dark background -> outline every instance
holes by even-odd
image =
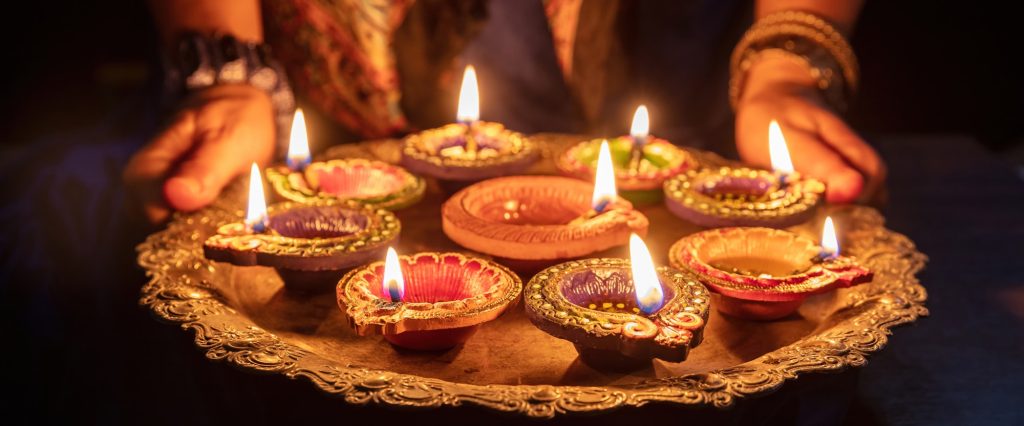
[[[22,397],[0,401],[0,407],[17,408],[17,412],[80,422],[215,422],[287,415],[286,407],[270,405],[247,406],[238,400],[267,401],[264,391],[271,387],[286,395],[283,404],[318,404],[342,416],[354,414],[339,402],[323,398],[309,384],[242,373],[208,361],[191,345],[189,334],[155,322],[135,304],[142,274],[123,281],[117,272],[110,277],[81,277],[91,284],[73,292],[46,294],[33,286],[45,279],[10,275],[0,267],[0,299],[5,330],[12,330],[3,346],[15,358],[30,359],[29,365],[11,364],[4,367],[29,378],[12,386]],[[868,1],[853,41],[862,65],[863,88],[849,118],[865,135],[916,134],[964,134],[981,142],[986,148],[1019,165],[1024,164],[1024,80],[1016,57],[1022,53],[1018,14],[1007,5],[966,6],[961,2],[912,1]],[[98,5],[69,1],[37,2],[6,8],[2,39],[3,102],[0,108],[0,166],[4,193],[21,184],[18,171],[31,166],[16,164],[24,147],[52,143],[63,135],[100,134],[108,138],[129,137],[154,127],[156,38],[144,1],[114,0]],[[945,222],[917,220],[939,204],[916,203],[921,207],[890,218],[896,229],[909,233],[934,260],[922,280],[928,283],[961,270],[940,260],[940,252],[956,242],[928,231],[942,228]],[[937,288],[930,303],[936,314],[921,327],[899,332],[892,346],[872,360],[875,369],[914,370],[915,365],[897,365],[915,348],[907,345],[944,338],[935,332],[941,318],[956,310],[954,297],[944,297]],[[887,386],[897,393],[907,389],[924,393],[954,386],[975,387],[983,383],[882,383],[877,376],[867,376],[861,386],[870,389]],[[26,292],[54,306],[18,306],[22,317],[58,323],[25,325],[8,320],[9,308],[26,300]],[[874,418],[870,407],[856,406],[847,424],[900,422],[887,414]],[[997,246],[1015,250],[1007,241],[977,230],[972,248]],[[133,322],[134,341],[113,341],[112,321]],[[6,267],[9,255],[25,248],[5,245],[12,240],[0,232],[0,259]],[[1011,281],[1014,271],[1009,262],[990,272],[993,282]],[[54,307],[80,306],[85,315],[72,311],[52,316],[42,315]],[[154,351],[171,360],[165,369],[150,364]],[[917,179],[909,169],[893,175],[905,183]],[[1003,222],[1012,222],[1013,209],[991,215]],[[890,149],[882,154],[914,156],[913,149]],[[987,254],[976,249],[972,264],[984,265]],[[943,182],[955,185],[961,178],[952,169]],[[1010,329],[1020,324],[984,323],[992,327]],[[102,245],[129,245],[139,241],[106,241]],[[950,212],[942,218],[967,215],[964,208]],[[108,125],[113,117],[119,122],[99,132],[95,127]],[[991,402],[990,413],[1008,409]],[[66,253],[56,250],[44,251],[58,258]],[[914,200],[916,193],[903,193],[903,200]],[[423,420],[422,414],[411,414],[407,420]],[[55,288],[75,288],[73,281]],[[960,282],[973,282],[966,272]],[[16,278],[24,288],[10,285]],[[0,223],[9,218],[0,211]],[[954,149],[942,155],[956,156]]]

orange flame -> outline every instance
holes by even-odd
[[[784,175],[793,173],[795,171],[786,142],[785,138],[777,121],[772,119],[769,126],[769,149],[770,159],[773,170]]]
[[[840,252],[840,249],[835,228],[831,217],[830,216],[826,218],[823,228],[821,243],[822,249],[822,258],[831,259],[839,256]]]
[[[457,114],[457,121],[463,123],[472,123],[479,120],[479,96],[477,78],[475,69],[471,64],[465,69],[460,93]]]
[[[255,162],[253,162],[251,168],[247,212],[245,222],[246,227],[255,232],[261,232],[265,229],[268,220],[266,203],[261,174],[259,168]]]
[[[286,162],[291,170],[299,170],[310,164],[310,151],[308,141],[306,125],[303,113],[301,109],[296,109],[294,116],[291,129],[289,145]]]
[[[592,209],[598,213],[602,213],[606,207],[616,199],[617,193],[614,168],[612,162],[608,143],[605,139],[601,144],[596,170],[594,190],[592,197]]]
[[[650,252],[640,237],[634,233],[630,237],[631,272],[636,295],[637,307],[645,314],[650,315],[658,311],[664,304],[664,292],[660,283]]]
[[[400,265],[397,253],[393,248],[389,247],[387,251],[382,282],[382,289],[384,294],[387,294],[392,302],[399,302],[403,300],[405,287]]]
[[[644,141],[649,135],[649,130],[650,126],[649,121],[649,115],[647,107],[644,105],[640,105],[634,113],[630,134],[636,141]]]

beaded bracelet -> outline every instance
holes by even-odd
[[[760,19],[748,30],[737,44],[731,57],[729,91],[731,104],[735,110],[742,93],[749,71],[757,61],[771,56],[788,58],[807,66],[827,102],[838,111],[845,111],[848,99],[856,92],[859,77],[857,58],[844,36],[830,24],[817,15],[800,11],[784,11],[771,14]]]

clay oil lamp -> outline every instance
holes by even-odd
[[[622,136],[609,141],[612,161],[615,169],[616,183],[621,195],[632,202],[640,204],[649,204],[661,201],[663,193],[662,188],[665,180],[680,173],[697,167],[697,162],[691,154],[666,140],[649,135],[649,114],[647,108],[642,105],[635,112],[631,127],[630,136]],[[600,147],[602,140],[596,139],[578,143],[562,153],[555,162],[562,174],[586,180],[592,179],[595,173]]]
[[[794,313],[807,297],[841,288],[868,282],[872,279],[872,273],[859,265],[853,257],[840,256],[838,242],[831,218],[826,218],[821,247],[811,239],[789,231],[758,227],[742,228],[723,228],[704,231],[682,238],[671,247],[669,256],[672,266],[693,272],[713,291],[719,295],[714,304],[723,313],[736,317],[758,320],[774,320]]]
[[[290,288],[302,290],[320,290],[332,288],[342,274],[347,270],[381,257],[389,244],[394,244],[400,233],[400,223],[393,213],[354,202],[327,202],[320,204],[279,203],[267,207],[259,169],[254,162],[251,170],[247,213],[243,221],[222,225],[204,244],[204,254],[208,259],[243,266],[261,265],[275,268]]]
[[[701,343],[710,305],[708,290],[691,274],[665,267],[655,268],[649,252],[641,239],[633,233],[630,240],[630,260],[613,258],[589,259],[567,262],[544,269],[527,284],[524,295],[528,316],[537,327],[553,336],[573,342],[582,361],[596,369],[627,370],[648,367],[655,358],[670,362],[683,362],[691,349]]]
[[[555,176],[519,176],[490,179],[473,185],[460,191],[447,200],[442,207],[442,227],[445,234],[456,243],[466,248],[501,258],[501,262],[524,274],[532,273],[558,262],[581,257],[626,244],[631,233],[646,234],[650,222],[643,214],[633,208],[631,203],[617,196],[607,144],[603,144],[595,185],[577,179]]]
[[[396,210],[410,206],[422,199],[426,186],[424,180],[410,173],[401,167],[378,161],[362,159],[340,159],[311,162],[307,133],[302,109],[296,111],[292,127],[286,166],[267,168],[267,177],[275,193],[282,199],[305,204],[321,204],[326,201],[344,201],[353,200],[379,208]]]
[[[445,350],[463,343],[471,337],[480,324],[495,319],[516,303],[522,290],[522,281],[506,268],[493,262],[456,253],[420,253],[410,256],[398,256],[394,250],[389,248],[384,262],[376,262],[351,271],[344,276],[337,285],[338,303],[355,331],[360,335],[382,334],[385,340],[397,347],[416,350]]]
[[[479,121],[479,100],[476,74],[473,66],[468,66],[465,71],[460,94],[456,123],[410,135],[404,141],[401,164],[414,173],[437,178],[443,186],[450,190],[464,187],[470,183],[494,177],[518,174],[523,172],[539,158],[539,151],[535,144],[519,133],[507,129],[500,123]]]
[[[667,180],[664,185],[666,207],[677,216],[695,224],[706,227],[751,226],[783,228],[806,222],[815,215],[815,211],[824,199],[825,186],[821,181],[802,176],[794,170],[782,132],[777,122],[773,120],[769,127],[770,156],[774,172],[744,167],[721,167],[687,171]]]

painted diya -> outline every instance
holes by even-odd
[[[765,228],[722,228],[705,231],[682,238],[671,247],[669,255],[671,265],[697,274],[703,283],[720,296],[715,303],[721,312],[737,317],[759,320],[774,320],[794,313],[808,296],[868,282],[872,279],[872,273],[859,265],[854,258],[838,255],[838,243],[835,250],[824,249],[813,240],[788,231]]]
[[[401,164],[414,173],[435,177],[454,189],[469,182],[473,182],[495,177],[522,173],[539,158],[539,151],[534,143],[521,134],[507,129],[500,123],[479,121],[479,100],[475,70],[470,66],[465,71],[460,98],[456,123],[410,135],[404,141]]]
[[[648,135],[648,122],[646,108],[641,106],[634,117],[631,135],[616,138],[609,140],[610,152],[615,171],[616,185],[622,196],[636,203],[648,204],[660,201],[662,197],[662,187],[665,180],[680,173],[696,168],[698,164],[695,158],[688,152],[663,139]],[[557,158],[556,164],[561,173],[584,180],[591,180],[595,175],[601,140],[596,139],[578,143],[565,151]]]
[[[523,273],[533,272],[561,260],[577,258],[626,244],[631,233],[645,234],[649,225],[648,219],[627,201],[613,194],[606,196],[591,196],[601,190],[588,183],[576,179],[553,176],[515,176],[486,180],[461,190],[446,201],[442,207],[442,225],[444,233],[457,244],[472,250],[503,258],[502,262]]]
[[[503,266],[483,259],[455,253],[420,253],[410,256],[398,256],[390,249],[386,261],[373,263],[349,272],[339,282],[337,288],[338,303],[358,335],[382,334],[386,340],[398,347],[417,350],[441,350],[453,347],[468,340],[480,324],[495,319],[516,303],[522,290],[522,283],[518,277]]]
[[[222,225],[204,242],[204,255],[211,260],[230,263],[239,266],[267,266],[276,268],[286,284],[301,289],[315,289],[333,285],[344,271],[383,256],[388,245],[396,243],[401,229],[400,222],[392,212],[351,201],[309,205],[287,202],[266,206],[259,171],[254,163],[250,179],[249,207],[244,221]]]
[[[826,188],[823,182],[801,175],[795,171],[780,126],[773,120],[769,127],[769,151],[774,172],[744,167],[725,167],[690,170],[665,181],[663,189],[667,208],[679,217],[698,225],[707,227],[749,226],[783,228],[803,223],[813,217],[817,208],[823,203]]]
[[[680,362],[686,359],[689,351],[702,341],[703,331],[709,315],[709,292],[693,275],[665,267],[655,269],[651,263],[649,272],[636,281],[637,273],[630,270],[638,263],[623,259],[602,258],[566,262],[541,271],[525,287],[524,298],[529,318],[537,327],[553,336],[573,342],[582,361],[595,368],[621,370],[647,367],[654,358],[672,362]],[[643,297],[654,292],[659,297]],[[643,290],[644,285],[657,291]]]
[[[343,201],[352,200],[379,208],[390,210],[398,210],[414,204],[423,198],[426,186],[423,179],[412,174],[401,167],[383,162],[363,159],[337,159],[321,162],[312,162],[300,170],[284,167],[268,168],[267,173],[268,179],[276,194],[287,200],[309,204],[319,204],[330,200]]]

